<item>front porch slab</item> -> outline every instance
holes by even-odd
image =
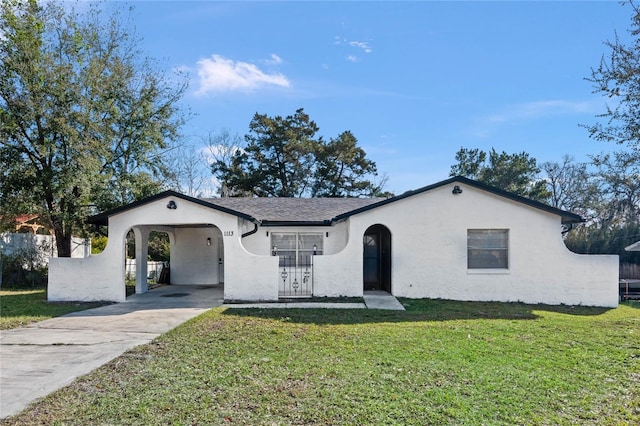
[[[386,292],[382,291],[365,291],[363,296],[367,309],[394,310],[405,310],[404,306],[392,295]]]

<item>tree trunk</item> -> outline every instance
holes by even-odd
[[[71,239],[72,237],[70,232],[65,232],[64,227],[60,224],[54,223],[53,227],[56,245],[57,253],[57,257],[71,257]]]

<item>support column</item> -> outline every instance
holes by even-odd
[[[136,272],[136,285],[135,294],[148,292],[148,285],[147,281],[148,271],[148,244],[150,231],[145,227],[134,227],[133,229],[135,237],[135,250]]]

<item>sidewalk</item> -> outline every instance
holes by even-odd
[[[163,286],[143,294],[130,296],[125,302],[77,312],[40,322],[21,328],[2,331],[0,335],[0,419],[18,413],[33,401],[69,384],[78,377],[88,373],[136,346],[148,343],[160,335],[213,307],[223,305],[223,290],[221,286]]]
[[[305,308],[346,309],[368,309],[391,310],[405,310],[404,306],[392,295],[384,291],[365,291],[363,297],[363,303],[351,303],[311,302],[294,302],[290,301],[284,302],[254,303],[245,303],[235,304],[233,303],[222,305],[228,308],[248,308],[271,309],[296,308],[300,309]]]

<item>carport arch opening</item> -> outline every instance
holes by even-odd
[[[125,280],[129,285],[135,280],[135,293],[145,293],[148,289],[150,274],[161,275],[164,280],[163,284],[188,285],[211,285],[224,284],[224,246],[222,233],[219,227],[212,224],[196,224],[162,225],[137,225],[132,227],[125,238],[126,250],[125,249],[126,275]],[[153,269],[154,264],[149,264],[149,240],[154,232],[164,233],[169,236],[169,248],[170,262],[164,263],[164,273],[162,267],[159,271]],[[129,267],[133,263],[136,267]],[[143,263],[142,259],[148,260]]]
[[[134,226],[126,233],[124,257],[125,267],[125,295],[130,295],[136,293],[143,293],[147,291],[150,284],[168,283],[168,269],[174,237],[170,229],[158,229],[148,226]]]

